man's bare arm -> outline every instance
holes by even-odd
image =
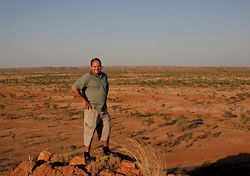
[[[86,98],[86,96],[81,94],[80,90],[72,86],[71,85],[71,89],[74,95],[78,96],[83,103],[86,107],[88,109],[92,109],[92,108],[89,102]]]

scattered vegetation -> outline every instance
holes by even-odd
[[[143,121],[143,124],[145,124],[149,127],[156,122],[154,121],[153,117],[148,117],[147,119]]]
[[[72,158],[72,156],[68,154],[64,154],[58,153],[60,154],[53,154],[51,158],[52,159],[50,159],[52,164],[58,164],[56,163],[63,164],[68,164]]]
[[[241,114],[241,119],[242,123],[246,125],[250,125],[250,116],[244,115],[246,114]]]
[[[227,111],[226,111],[223,116],[227,118],[236,118],[237,116],[238,115],[231,113],[233,112]]]
[[[96,161],[92,161],[90,165],[90,169],[91,175],[95,176],[99,175],[99,174],[102,170],[111,171],[117,170],[118,166],[119,167],[121,160],[119,157],[115,157],[111,155],[107,156],[104,156],[99,158],[98,157]]]
[[[16,137],[16,134],[14,132],[10,131],[9,134],[9,136],[13,139],[17,138]]]
[[[182,115],[181,115],[177,117],[176,120],[176,128],[181,131],[185,131],[183,130],[187,129],[188,125],[187,121],[188,119],[186,116]]]
[[[131,68],[126,67],[122,68],[104,68],[109,75],[111,94],[115,92],[114,96],[109,96],[108,102],[112,119],[120,116],[134,120],[134,118],[146,125],[138,125],[138,131],[130,131],[128,135],[137,139],[146,147],[150,142],[154,145],[154,139],[160,139],[150,134],[158,130],[162,132],[163,139],[159,146],[170,148],[174,150],[176,146],[188,148],[192,146],[198,141],[209,138],[218,137],[222,134],[219,122],[215,127],[209,127],[206,119],[210,112],[204,113],[200,113],[206,117],[198,116],[189,108],[186,113],[182,111],[175,111],[176,105],[167,101],[163,101],[159,95],[168,94],[168,89],[182,88],[182,91],[174,93],[175,98],[188,102],[194,107],[197,106],[205,109],[218,101],[226,104],[227,112],[220,112],[224,118],[221,118],[221,123],[232,125],[237,129],[250,130],[250,116],[247,105],[250,95],[249,91],[250,81],[250,70],[246,68],[205,68],[201,69],[193,68],[181,69],[163,68],[146,68],[139,67]],[[1,119],[15,120],[17,119],[52,120],[56,121],[67,120],[63,122],[66,126],[73,120],[83,116],[80,102],[73,97],[69,86],[83,73],[89,69],[87,68],[60,69],[52,68],[41,69],[37,69],[3,70],[0,81],[0,101]],[[149,98],[142,102],[141,107],[135,107],[131,101],[123,107],[123,101],[128,99],[122,97],[130,93],[131,89],[138,95],[148,95]],[[7,138],[15,142],[19,140],[19,135],[17,131],[13,130],[6,133]],[[143,112],[140,108],[149,106],[151,100],[155,102],[156,106],[150,108],[156,108],[157,112],[147,109],[147,112]],[[202,100],[196,97],[192,97],[187,91],[196,87],[199,92],[195,95],[201,95]],[[117,124],[118,134],[125,134],[127,129],[123,125]],[[63,156],[58,156],[54,158],[54,162],[66,162],[67,157]],[[76,152],[78,144],[72,144],[69,148]],[[48,142],[53,142],[52,138],[48,137]],[[139,158],[138,165],[144,163]],[[11,87],[10,91],[5,90],[6,87]],[[134,145],[139,145],[139,143],[134,142]],[[118,123],[115,118],[113,122]],[[226,120],[230,118],[235,118],[231,120]]]
[[[1,110],[5,109],[5,105],[4,104],[0,104],[0,110]]]

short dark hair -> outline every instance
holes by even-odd
[[[91,67],[94,61],[98,61],[100,64],[101,65],[102,65],[101,60],[98,58],[93,58],[91,61]]]

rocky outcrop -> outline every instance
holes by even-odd
[[[137,168],[135,163],[127,160],[122,160],[117,156],[102,156],[89,164],[90,165],[86,165],[83,157],[76,156],[71,159],[68,163],[59,162],[55,161],[55,154],[45,151],[41,152],[36,161],[32,161],[30,158],[26,161],[22,161],[10,174],[12,176],[24,176],[28,175],[37,176],[88,176],[92,175],[109,176],[140,176],[142,175],[141,171]]]
[[[122,157],[117,155],[105,156],[101,156],[93,158],[93,161],[88,165],[86,165],[83,157],[76,156],[71,159],[67,162],[58,156],[54,154],[47,151],[42,151],[36,160],[32,159],[30,156],[28,160],[22,162],[11,172],[10,176],[91,176],[95,175],[102,176],[143,176],[142,171],[137,167],[136,162],[125,159]],[[175,176],[172,174],[166,174],[166,176]]]

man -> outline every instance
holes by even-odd
[[[90,148],[95,129],[97,130],[99,140],[101,140],[104,146],[102,147],[104,155],[108,155],[112,153],[109,148],[109,138],[111,127],[110,121],[110,117],[107,110],[107,106],[106,102],[109,89],[108,78],[106,74],[102,70],[102,65],[100,59],[95,58],[91,60],[90,67],[90,72],[83,75],[73,84],[71,88],[73,93],[80,98],[85,107],[84,110],[84,155],[85,163],[87,164],[91,162],[90,153]]]

